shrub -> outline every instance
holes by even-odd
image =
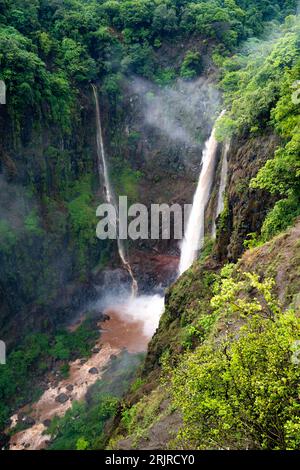
[[[202,62],[201,57],[199,52],[189,51],[186,54],[180,69],[180,76],[185,79],[192,79],[194,78],[201,73],[202,69]]]
[[[216,342],[211,338],[193,352],[188,352],[173,373],[171,389],[174,404],[182,412],[184,424],[177,437],[177,446],[184,448],[211,449],[243,449],[247,448],[270,449],[297,449],[300,443],[299,434],[300,411],[299,400],[299,388],[300,371],[299,366],[292,359],[293,346],[300,334],[300,319],[293,310],[282,311],[272,293],[273,282],[269,280],[260,283],[257,276],[249,273],[238,282],[231,277],[223,280],[218,293],[212,301],[218,315],[231,315],[238,312],[245,316],[252,315],[238,333],[234,331],[222,337]],[[251,293],[252,302],[244,298]]]

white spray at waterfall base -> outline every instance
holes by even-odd
[[[160,318],[163,312],[164,308],[164,298],[159,295],[147,296],[146,295],[129,299],[123,306],[123,314],[128,320],[139,321],[143,321],[143,327],[144,333],[146,337],[151,338],[155,332],[158,327]]]
[[[138,331],[149,341],[158,327],[161,316],[164,310],[164,297],[160,295],[156,294],[154,295],[143,295],[134,297],[130,296],[126,298],[121,298],[110,302],[107,308],[104,309],[105,313],[110,317],[112,316],[117,317],[129,327],[131,326]]]
[[[183,274],[192,264],[196,258],[199,251],[203,246],[204,242],[205,209],[210,197],[212,181],[213,181],[217,153],[218,143],[215,136],[215,126],[203,150],[202,166],[201,171],[196,192],[194,196],[193,204],[188,223],[184,239],[182,243],[181,251],[181,255],[179,267],[179,275]],[[224,109],[218,119],[220,119],[225,113]]]

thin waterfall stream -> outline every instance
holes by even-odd
[[[102,131],[101,118],[100,108],[98,95],[96,86],[93,83],[92,86],[94,96],[96,112],[97,147],[98,166],[98,170],[100,181],[102,173],[103,174],[105,186],[105,191],[106,201],[114,206],[117,216],[117,220],[119,220],[119,216],[118,209],[110,181],[105,151]],[[126,257],[126,252],[125,247],[121,239],[117,235],[117,243],[119,256],[121,260],[122,264],[129,274],[131,278],[132,282],[132,296],[135,297],[138,292],[138,284],[135,278],[130,264]]]
[[[222,162],[220,178],[219,189],[215,217],[213,222],[212,231],[212,237],[216,239],[216,223],[217,219],[224,209],[224,195],[227,183],[228,173],[228,151],[229,153],[231,143],[227,140],[223,146],[222,157]]]

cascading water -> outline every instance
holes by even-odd
[[[95,101],[96,113],[97,144],[98,169],[99,177],[100,179],[103,171],[104,182],[105,184],[105,189],[106,201],[114,206],[117,215],[117,219],[119,218],[118,209],[115,200],[110,181],[105,152],[103,140],[99,100],[96,86],[92,83],[92,87]],[[132,282],[132,295],[135,297],[138,291],[138,285],[133,273],[132,269],[130,264],[126,258],[125,252],[125,248],[122,242],[118,236],[117,238],[118,252],[122,263],[124,267],[128,272],[131,278]]]
[[[215,126],[210,137],[206,143],[203,153],[202,163],[202,167],[196,192],[194,196],[193,203],[181,249],[181,255],[179,267],[179,275],[183,274],[192,264],[196,258],[199,251],[203,246],[204,240],[204,235],[205,209],[209,200],[216,162],[218,143],[215,136]],[[218,120],[225,114],[225,109],[219,117]]]
[[[230,142],[226,141],[224,145],[223,151],[222,154],[222,163],[220,179],[220,183],[218,195],[217,206],[215,216],[215,218],[212,229],[212,235],[214,239],[216,236],[216,221],[217,219],[224,209],[224,193],[226,188],[228,172],[228,162],[227,158],[230,147]]]

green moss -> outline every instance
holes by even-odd
[[[166,396],[160,387],[150,393],[150,395],[144,397],[136,404],[128,408],[125,407],[122,412],[121,423],[118,431],[119,435],[113,437],[113,438],[108,445],[108,448],[118,448],[118,442],[124,434],[130,439],[132,447],[136,447],[140,439],[146,439],[152,426],[164,416],[169,411],[161,408],[161,405]]]
[[[112,170],[111,174],[115,191],[117,195],[123,196],[123,195],[128,197],[128,203],[134,203],[138,201],[139,191],[138,184],[142,175],[140,171],[133,170],[127,161],[123,159],[115,157],[116,158],[112,158]]]

